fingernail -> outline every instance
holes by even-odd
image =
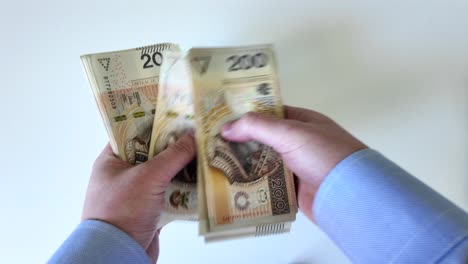
[[[223,136],[227,136],[231,133],[232,129],[232,123],[227,123],[222,127],[222,131],[221,131]]]

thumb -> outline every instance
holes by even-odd
[[[159,182],[165,185],[169,183],[172,178],[190,162],[194,158],[195,154],[195,145],[193,136],[187,134],[180,138],[175,143],[170,145],[164,150],[150,160],[146,162],[141,164],[143,170],[147,170],[153,172],[158,172],[154,174],[156,174]]]
[[[222,136],[226,139],[237,142],[244,142],[252,140],[268,145],[274,148],[278,153],[283,154],[292,151],[294,147],[293,143],[285,139],[294,139],[300,131],[298,128],[298,121],[281,119],[277,117],[253,112],[249,112],[238,120],[227,124],[222,129]]]

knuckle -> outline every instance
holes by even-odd
[[[285,133],[286,136],[288,132],[289,133],[297,131],[299,128],[300,130],[300,125],[296,122],[294,122],[290,120],[282,120],[281,124],[282,125],[278,128],[281,129],[281,132]]]
[[[194,150],[192,145],[185,141],[181,142],[177,142],[168,146],[168,149],[177,153],[181,153],[190,154],[194,153]]]
[[[253,112],[249,112],[245,114],[241,120],[242,121],[243,121],[245,125],[249,125],[257,123],[260,117],[258,113]]]
[[[95,171],[101,171],[111,169],[124,170],[133,167],[131,164],[117,157],[99,156],[94,162],[92,166],[92,170]]]
[[[93,163],[92,168],[94,170],[99,169],[105,162],[105,158],[101,156],[100,156],[98,157],[97,157]]]
[[[300,120],[307,120],[311,118],[309,118],[311,114],[311,113],[313,114],[312,112],[304,111],[298,111],[296,114],[295,119]]]
[[[332,119],[325,115],[321,113],[316,112],[315,115],[315,121],[319,123],[328,123],[333,122]]]

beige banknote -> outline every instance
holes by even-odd
[[[81,56],[82,62],[108,133],[113,151],[122,159],[132,164],[142,163],[148,159],[149,146],[153,123],[158,90],[160,67],[164,60],[164,51],[179,51],[178,45],[167,43],[162,43],[133,49],[85,55]]]
[[[194,119],[192,95],[190,78],[187,64],[179,52],[166,52],[164,62],[161,68],[160,83],[153,128],[150,145],[149,154],[150,159],[176,141],[180,137],[194,129]],[[166,190],[165,197],[165,206],[158,227],[161,227],[173,220],[198,220],[197,201],[197,188],[196,159],[185,168],[176,175]]]
[[[297,212],[297,206],[292,172],[285,168],[279,154],[269,147],[257,142],[235,143],[224,140],[220,134],[221,127],[226,123],[237,119],[247,112],[254,111],[282,117],[283,112],[274,56],[270,45],[230,48],[199,48],[190,50],[188,56],[192,81],[195,116],[197,129],[196,136],[199,164],[199,182],[203,184],[199,189],[199,204],[203,199],[205,203],[200,205],[200,233],[205,232],[206,240],[213,240],[252,235],[263,235],[287,231]]]

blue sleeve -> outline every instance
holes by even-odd
[[[412,176],[374,150],[365,149],[351,155],[337,165],[330,173],[318,190],[313,207],[314,215],[319,226],[344,252],[354,263],[468,263],[468,214],[464,211]]]
[[[110,224],[104,222],[92,220],[87,220],[80,223],[75,230],[61,246],[47,263],[53,264],[57,263],[64,264],[72,264],[113,263],[150,263],[150,260],[143,248],[124,232]]]

